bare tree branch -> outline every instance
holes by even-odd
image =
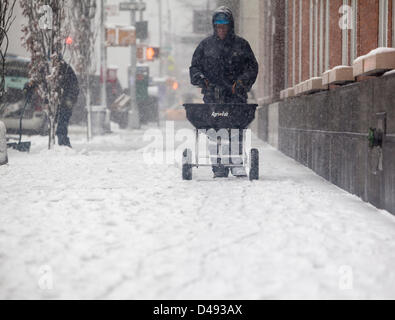
[[[0,112],[2,111],[3,101],[5,90],[5,62],[6,56],[8,49],[9,43],[9,39],[7,34],[11,26],[15,19],[13,15],[13,11],[15,6],[16,0],[1,0],[0,5]]]
[[[23,10],[23,14],[27,17],[28,21],[27,25],[23,27],[24,36],[23,40],[26,48],[31,53],[30,76],[31,82],[37,86],[39,95],[44,103],[45,110],[48,116],[50,124],[49,149],[54,144],[57,121],[56,117],[60,101],[59,100],[62,93],[62,89],[60,85],[61,80],[60,67],[62,60],[62,54],[64,50],[66,36],[64,27],[67,23],[64,7],[65,7],[65,0],[20,0],[21,6]],[[49,6],[52,11],[52,24],[51,29],[47,30],[41,29],[39,21],[43,18],[40,14],[40,9],[45,5]]]
[[[88,130],[87,135],[89,140],[91,134],[90,131],[90,124],[89,120],[90,114],[90,76],[94,68],[93,58],[96,36],[96,28],[95,23],[96,9],[97,9],[95,0],[72,0],[71,18],[72,20],[74,40],[73,48],[73,52],[75,59],[75,63],[76,71],[79,73],[82,80],[82,90],[84,94],[88,111]]]

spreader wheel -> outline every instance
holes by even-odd
[[[188,180],[188,181],[192,180],[192,151],[189,149],[185,149],[183,153],[183,157],[182,158],[183,162],[182,167],[182,176],[183,180]]]
[[[250,165],[249,180],[251,181],[255,180],[259,180],[259,151],[256,149],[251,149],[250,154]]]

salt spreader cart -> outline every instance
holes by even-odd
[[[217,166],[224,166],[225,168],[240,167],[246,168],[251,181],[259,179],[259,153],[257,149],[245,150],[245,136],[244,132],[255,118],[257,104],[184,104],[186,111],[186,115],[189,122],[196,128],[195,151],[195,164],[193,162],[191,149],[185,149],[183,153],[183,159],[182,174],[183,180],[192,180],[192,167]],[[242,164],[238,165],[231,162],[232,154],[231,150],[229,150],[229,155],[225,155],[221,154],[221,138],[217,137],[217,163],[208,165],[204,164],[199,164],[199,130],[211,130],[209,129],[219,130],[224,129],[228,131],[230,141],[231,135],[231,130],[237,129],[239,132],[239,141],[243,141],[239,149],[239,153],[243,160]],[[222,163],[227,157],[229,161],[224,164]],[[229,149],[232,147],[229,141]]]

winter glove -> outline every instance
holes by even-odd
[[[206,79],[202,73],[200,76],[199,85],[199,87],[203,89],[204,88],[208,88],[209,86],[209,82],[207,78]]]
[[[243,86],[243,82],[240,80],[236,80],[238,81],[235,81],[232,87],[232,94],[234,95],[241,92],[245,92],[245,87]]]
[[[201,80],[200,85],[199,87],[203,89],[204,89],[208,88],[210,84],[209,85],[209,81],[205,78]]]
[[[65,102],[65,106],[71,109],[73,107],[73,103],[72,100],[68,99],[66,99]]]

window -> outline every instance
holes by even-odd
[[[388,0],[380,0],[379,5],[379,41],[378,46],[381,47],[387,47],[388,45]]]
[[[289,25],[288,19],[289,15],[289,0],[286,0],[285,3],[285,46],[284,53],[285,57],[284,62],[284,88],[288,88],[289,84],[288,81],[288,73],[289,51]]]
[[[310,40],[309,47],[309,77],[310,79],[313,75],[313,44],[314,46],[313,39],[313,10],[314,12],[313,4],[313,0],[310,0],[310,5],[309,28],[310,26],[309,35],[309,42]]]
[[[324,40],[323,38],[324,34],[324,0],[320,0],[320,20],[319,18],[320,24],[320,34],[319,53],[319,74],[322,75],[324,67],[323,63],[324,59],[324,54],[323,50]]]
[[[395,49],[395,0],[392,0],[392,28],[393,26],[392,35],[392,47],[394,47]]]
[[[349,49],[348,42],[349,42],[348,35],[349,32],[348,27],[344,27],[342,31],[342,65],[349,65],[349,52],[348,47]],[[349,5],[348,0],[343,0],[343,6],[344,10],[348,10],[345,7]]]
[[[318,46],[318,29],[319,24],[318,17],[318,0],[315,0],[314,3],[314,24],[315,22],[314,31],[315,34],[314,39],[314,77],[317,77],[318,75]]]
[[[294,87],[296,84],[296,73],[295,75],[296,69],[296,27],[296,1],[298,0],[293,0],[292,7],[293,5],[293,40],[292,44],[293,46],[292,48],[293,52],[292,65],[293,69],[292,76],[292,82]]]
[[[351,63],[358,57],[357,46],[357,33],[358,27],[357,23],[358,11],[358,0],[352,0],[352,5],[351,3],[352,9],[352,20],[351,39],[351,54],[350,52],[351,59]]]
[[[328,70],[329,70],[330,62],[330,0],[326,0],[326,20],[325,25],[326,23],[325,32],[325,71]]]
[[[303,33],[303,0],[300,0],[299,9],[299,83],[302,82],[302,57],[303,37],[302,39]]]

